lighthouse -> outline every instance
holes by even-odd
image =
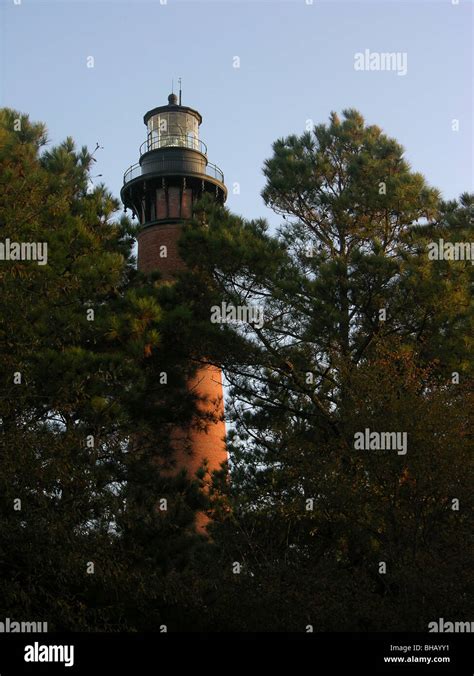
[[[224,204],[227,194],[223,172],[215,165],[208,161],[206,144],[199,138],[199,128],[203,119],[197,110],[181,104],[181,91],[179,98],[173,93],[168,97],[168,104],[149,110],[144,116],[146,139],[139,148],[139,161],[125,171],[121,196],[125,208],[131,209],[141,225],[138,235],[138,269],[146,274],[159,270],[164,282],[171,282],[175,274],[186,267],[178,252],[178,242],[184,223],[192,218],[194,205],[207,192],[218,202]],[[205,363],[205,358],[200,356],[198,370],[186,385],[197,397],[197,405],[203,415],[198,417],[209,421],[206,426],[195,424],[172,430],[171,441],[173,450],[172,469],[167,471],[177,472],[185,469],[190,479],[194,478],[197,470],[205,463],[209,471],[208,478],[227,461],[222,380],[221,370],[217,366]],[[204,514],[198,513],[196,527],[202,532],[208,520]]]

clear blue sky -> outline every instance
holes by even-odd
[[[124,170],[138,159],[138,146],[146,138],[142,117],[148,109],[166,103],[173,77],[183,79],[183,103],[198,109],[204,117],[200,136],[208,145],[209,159],[223,169],[229,190],[228,207],[246,217],[266,216],[274,226],[280,222],[264,205],[259,194],[264,184],[261,165],[271,154],[271,143],[281,136],[303,132],[308,118],[316,123],[327,121],[330,111],[353,107],[359,109],[369,123],[377,124],[406,147],[406,159],[449,199],[473,187],[472,142],[473,96],[472,59],[473,3],[462,0],[456,5],[449,0],[348,2],[311,0],[194,1],[126,0],[54,1],[0,0],[0,104],[13,107],[47,124],[51,141],[56,144],[69,135],[92,150],[97,140],[104,148],[97,156],[96,174],[118,196]],[[354,70],[354,54],[366,50],[382,52],[407,52],[408,74]],[[240,183],[241,195],[232,195],[232,183]],[[452,131],[452,119],[459,119],[460,131]],[[94,56],[94,69],[86,66],[88,56]],[[240,68],[233,68],[234,56],[240,57]]]

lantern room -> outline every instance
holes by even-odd
[[[147,130],[147,136],[139,150],[139,161],[127,169],[124,175],[124,184],[121,191],[121,195],[125,208],[130,208],[143,226],[147,227],[155,223],[173,220],[186,220],[192,217],[193,204],[205,193],[212,193],[219,202],[224,203],[227,195],[222,171],[215,165],[208,162],[206,145],[199,139],[199,127],[202,121],[200,113],[192,108],[181,105],[181,100],[173,93],[168,96],[168,104],[149,110],[143,117]]]
[[[165,147],[185,147],[206,153],[206,149],[199,142],[199,126],[202,120],[198,112],[188,107],[179,105],[175,94],[171,94],[168,98],[168,105],[151,110],[144,117],[144,121],[147,127],[148,150],[153,150]]]

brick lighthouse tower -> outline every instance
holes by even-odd
[[[139,221],[141,229],[138,235],[138,269],[147,274],[156,270],[161,272],[163,280],[170,281],[178,271],[184,268],[177,246],[183,224],[192,217],[194,203],[206,192],[223,204],[227,196],[223,173],[218,167],[208,162],[206,145],[199,139],[199,127],[203,119],[199,112],[181,104],[181,91],[179,97],[172,93],[168,98],[168,104],[148,111],[144,116],[144,122],[147,127],[147,136],[139,151],[140,161],[125,171],[121,197],[126,208],[130,208]],[[185,468],[191,479],[205,460],[209,471],[220,469],[222,462],[227,460],[221,371],[217,366],[203,364],[187,385],[198,396],[198,406],[204,415],[212,420],[205,429],[197,425],[173,430],[172,439],[174,472]],[[201,531],[207,521],[205,515],[198,513],[197,526]]]

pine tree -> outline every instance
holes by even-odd
[[[195,510],[202,505],[196,484],[181,475],[163,478],[158,465],[169,457],[169,430],[177,420],[189,420],[195,409],[184,385],[189,368],[185,352],[174,350],[170,330],[174,308],[171,301],[161,300],[155,279],[138,275],[132,253],[135,229],[127,218],[115,216],[120,205],[103,184],[94,185],[90,175],[95,159],[85,146],[78,151],[70,137],[56,147],[47,148],[46,128],[11,109],[0,110],[0,224],[3,243],[47,243],[47,260],[43,265],[34,260],[0,260],[0,554],[2,614],[6,617],[48,621],[50,630],[158,629],[163,622],[186,623],[180,576],[185,574],[200,543],[191,528]]]
[[[463,196],[460,203],[442,203],[438,192],[408,166],[401,146],[375,126],[367,126],[358,111],[348,110],[300,137],[292,136],[274,143],[273,156],[265,164],[264,202],[286,220],[276,237],[272,237],[264,220],[246,221],[222,207],[203,202],[204,216],[189,227],[180,245],[190,271],[180,279],[183,298],[189,297],[194,321],[200,322],[207,352],[222,366],[231,385],[231,512],[216,498],[215,539],[222,557],[213,573],[223,581],[216,613],[233,628],[298,629],[312,623],[320,629],[425,630],[432,616],[467,616],[472,609],[464,590],[473,585],[466,563],[471,551],[467,525],[473,507],[468,483],[472,477],[467,420],[468,386],[472,373],[470,345],[472,267],[469,261],[434,261],[427,256],[427,244],[435,233],[462,223],[464,236],[472,197]],[[354,434],[366,430],[407,433],[410,443],[406,457],[393,451],[363,451],[354,448]],[[209,324],[211,306],[222,304],[241,307],[259,305],[265,323]],[[230,561],[242,562],[242,575],[232,575]],[[241,611],[231,611],[232,599],[239,598]],[[452,509],[457,495],[463,511]],[[378,564],[386,563],[388,573],[379,573]]]

